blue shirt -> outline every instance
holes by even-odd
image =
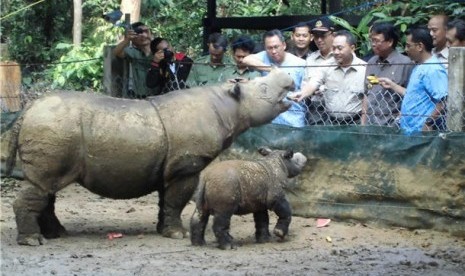
[[[301,84],[304,77],[305,71],[306,61],[296,56],[286,52],[284,60],[281,64],[276,64],[268,55],[265,50],[260,52],[255,55],[263,62],[267,65],[273,65],[278,67],[282,70],[289,74],[293,79],[296,91],[300,90]],[[292,105],[287,111],[282,113],[271,122],[275,124],[280,124],[287,125],[295,127],[303,127],[306,125],[305,116],[307,109],[303,102],[299,103],[292,101]],[[268,72],[262,71],[262,76],[268,74]]]
[[[421,64],[416,65],[411,74],[404,98],[402,102],[401,111],[400,127],[407,134],[412,134],[417,132],[421,132],[426,120],[434,110],[437,103],[447,96],[448,92],[448,80],[446,68],[440,64],[434,64],[440,62],[437,57],[433,56]]]

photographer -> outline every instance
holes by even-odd
[[[175,53],[167,40],[157,36],[150,44],[150,48],[153,55],[153,59],[146,78],[146,86],[154,90],[155,95],[167,93],[167,92],[186,88],[186,80],[189,74],[193,61],[183,53]]]
[[[149,28],[144,24],[140,22],[137,22],[132,24],[126,31],[124,39],[114,48],[113,53],[117,57],[129,60],[129,78],[123,93],[123,97],[130,98],[144,98],[154,94],[145,84],[145,80],[147,71],[150,67],[150,63],[153,58],[153,56],[150,50],[150,43],[152,38],[152,34]]]

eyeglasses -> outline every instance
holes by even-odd
[[[386,41],[387,40],[379,40],[374,39],[370,40],[371,44],[374,45],[379,45]]]
[[[266,49],[266,50],[270,51],[274,50],[278,50],[282,45],[275,45],[271,46],[267,46]]]
[[[415,43],[409,44],[411,43],[406,43],[405,46],[405,48],[409,49],[410,48],[414,45],[417,45],[421,43],[413,42]]]

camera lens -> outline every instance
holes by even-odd
[[[174,53],[167,48],[165,48],[164,50],[163,48],[164,55],[164,59],[168,61],[171,61],[174,55]]]

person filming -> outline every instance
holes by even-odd
[[[151,41],[150,48],[153,55],[153,59],[149,70],[146,77],[146,84],[148,88],[153,89],[155,95],[163,94],[172,91],[187,88],[186,81],[193,63],[192,59],[188,57],[183,53],[179,52],[175,53],[169,42],[165,38],[157,37]]]

